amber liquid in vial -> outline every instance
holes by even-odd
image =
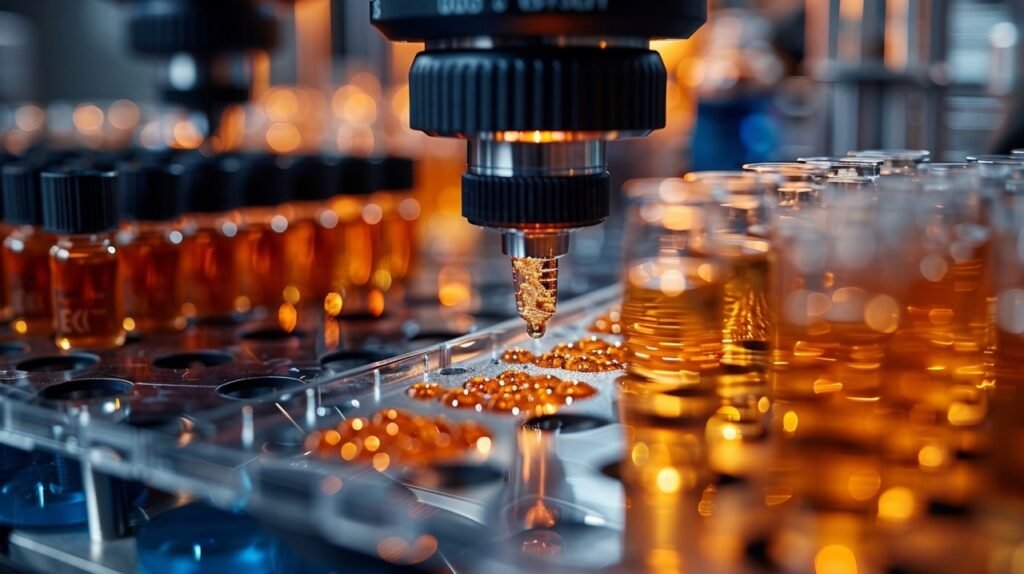
[[[337,229],[337,247],[332,267],[334,276],[332,285],[343,296],[343,312],[380,314],[384,311],[383,293],[390,287],[391,277],[382,266],[384,259],[383,248],[384,240],[382,228],[383,210],[377,205],[361,197],[343,196],[332,201],[332,208],[339,217]]]
[[[253,306],[275,309],[285,300],[285,289],[290,286],[291,277],[288,244],[289,240],[290,214],[279,208],[250,207],[244,210],[243,215],[245,226],[243,233],[246,245],[244,251],[246,256],[244,288]]]
[[[234,213],[224,214],[193,214],[187,224],[185,256],[185,276],[188,282],[187,297],[189,307],[194,316],[201,318],[222,318],[248,311],[250,307],[249,299],[243,291],[241,264],[245,256],[244,252],[245,244],[240,236],[242,229],[240,218]]]
[[[117,347],[124,344],[126,334],[123,323],[122,287],[119,278],[119,262],[117,250],[110,236],[60,236],[50,251],[50,264],[56,344],[62,350],[77,348],[100,349]]]
[[[303,300],[315,300],[322,301],[332,290],[333,275],[331,269],[337,248],[339,217],[333,210],[318,202],[300,202],[293,204],[295,216],[289,228],[289,256],[292,273],[291,283],[296,286]]]
[[[402,281],[409,273],[413,266],[417,243],[416,230],[420,209],[419,203],[409,194],[383,193],[374,195],[374,201],[380,205],[383,211],[382,230],[384,238],[385,264],[393,282]]]
[[[722,324],[723,284],[716,275],[717,271],[706,258],[666,257],[652,259],[635,264],[627,271],[627,285],[622,307],[621,318],[628,355],[628,372],[635,377],[666,386],[686,386],[700,383],[701,375],[718,369],[722,355]]]
[[[143,332],[174,331],[183,329],[188,322],[184,314],[185,292],[185,281],[182,273],[183,267],[184,234],[176,226],[165,223],[133,223],[124,226],[117,236],[118,248],[121,255],[121,271],[125,294],[126,329]]]
[[[3,242],[3,266],[11,304],[12,320],[12,328],[16,333],[24,335],[48,335],[54,332],[51,297],[51,289],[50,250],[55,241],[54,236],[32,226],[21,226],[13,231]]]

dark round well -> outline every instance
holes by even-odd
[[[85,378],[83,379],[76,379],[48,386],[40,391],[40,396],[46,400],[59,401],[74,401],[78,402],[107,400],[119,397],[130,393],[134,384],[124,379],[106,378]]]
[[[306,334],[300,331],[287,331],[277,328],[267,328],[263,329],[257,329],[246,331],[241,334],[241,339],[245,341],[259,343],[279,343],[292,341],[304,338]]]
[[[523,428],[552,432],[559,432],[564,434],[592,430],[609,424],[608,420],[594,416],[575,414],[553,414],[532,418],[523,423]]]
[[[505,479],[505,473],[499,468],[485,464],[474,465],[468,464],[453,463],[451,464],[437,464],[418,470],[407,475],[405,479],[408,483],[423,487],[437,489],[455,489],[476,487],[501,481]]]
[[[324,369],[337,373],[354,369],[391,358],[395,354],[390,352],[381,350],[344,350],[333,352],[325,355],[319,360]]]
[[[165,355],[158,357],[152,361],[153,366],[164,369],[179,370],[193,369],[199,367],[214,367],[226,364],[233,361],[233,356],[228,353],[217,351],[196,351],[192,352],[178,353]]]
[[[238,400],[260,400],[293,389],[306,386],[304,382],[296,378],[277,376],[262,376],[239,379],[217,386],[217,393],[227,398]]]
[[[73,353],[75,354],[45,356],[28,359],[17,364],[16,368],[23,371],[44,373],[49,372],[54,372],[73,371],[80,370],[94,366],[100,362],[100,358],[95,355],[84,353]]]

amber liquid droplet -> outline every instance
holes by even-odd
[[[546,334],[547,324],[556,311],[557,303],[558,263],[556,259],[512,258],[513,274],[518,315],[527,323],[527,332],[531,338],[538,339]]]

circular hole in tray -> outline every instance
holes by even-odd
[[[238,379],[221,385],[216,388],[217,393],[224,397],[237,400],[258,400],[284,392],[288,390],[306,386],[304,382],[296,378],[277,376],[260,376]]]
[[[17,364],[16,369],[29,372],[56,372],[82,370],[94,366],[100,362],[100,358],[95,355],[84,353],[72,353],[74,354],[45,356],[28,359]]]
[[[504,480],[505,474],[501,469],[485,464],[474,465],[468,464],[450,463],[452,464],[435,464],[410,473],[406,478],[408,483],[421,487],[435,489],[455,489],[475,487]]]
[[[588,415],[574,414],[554,414],[535,417],[524,422],[523,427],[531,429],[552,432],[559,432],[565,434],[592,430],[610,424],[606,419]]]
[[[439,370],[438,373],[443,376],[450,376],[463,375],[468,373],[469,369],[461,367],[450,367]]]
[[[337,373],[354,369],[393,357],[395,354],[391,352],[383,350],[346,350],[336,351],[325,355],[319,360],[324,369]]]
[[[28,353],[29,349],[27,344],[17,341],[8,341],[4,342],[0,342],[0,360],[7,360],[16,359],[21,357]]]
[[[278,328],[265,328],[263,329],[255,329],[243,332],[240,337],[246,341],[264,343],[277,343],[291,341],[304,338],[306,334],[300,331],[288,331]]]
[[[152,361],[153,366],[164,369],[179,370],[193,369],[199,367],[214,367],[226,364],[233,361],[233,356],[229,353],[218,351],[194,351],[189,352],[169,354],[158,357]]]
[[[128,394],[133,389],[133,383],[124,379],[108,378],[84,378],[82,379],[75,379],[46,387],[40,391],[40,396],[45,399],[56,401],[76,401],[80,402],[112,399]]]

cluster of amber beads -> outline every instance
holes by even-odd
[[[484,410],[515,415],[526,413],[539,415],[556,413],[559,407],[568,405],[577,400],[588,398],[596,394],[597,390],[589,384],[578,381],[566,381],[550,375],[530,374],[524,371],[508,370],[495,377],[474,377],[465,382],[461,388],[447,389],[436,383],[422,382],[413,384],[407,392],[410,397],[421,400],[437,400],[450,408]]]
[[[608,312],[596,319],[589,329],[590,332],[606,334],[612,334],[617,335],[622,334],[621,315],[620,307],[613,307]]]
[[[596,337],[590,337],[574,343],[561,343],[543,355],[537,356],[523,348],[511,348],[501,355],[504,362],[512,364],[534,364],[540,367],[588,373],[613,371],[625,368],[626,362],[626,353],[621,344],[608,343]]]
[[[393,465],[419,466],[461,458],[473,452],[486,455],[492,446],[492,435],[486,427],[474,421],[455,422],[443,417],[424,416],[397,409],[384,409],[368,418],[364,417],[346,419],[333,429],[315,431],[306,437],[305,448],[323,459],[340,458],[345,461],[370,464],[378,471],[383,471]]]

